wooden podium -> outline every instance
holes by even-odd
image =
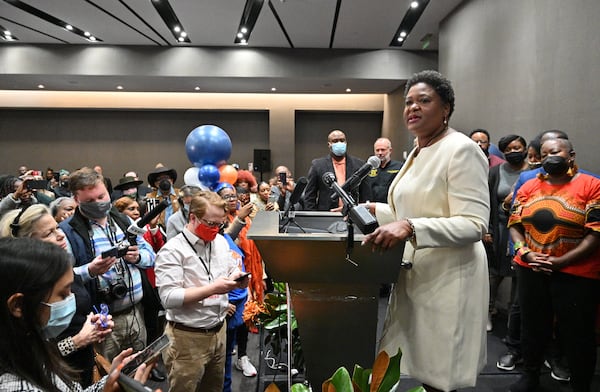
[[[320,389],[320,385],[342,366],[346,367],[351,374],[355,363],[370,369],[376,356],[376,338],[378,315],[379,290],[382,283],[396,283],[404,248],[403,244],[383,253],[372,253],[370,247],[360,245],[364,235],[355,227],[351,253],[347,261],[347,232],[338,232],[346,226],[340,213],[322,212],[296,212],[287,233],[280,233],[280,218],[278,212],[261,211],[256,215],[247,236],[256,242],[270,274],[275,281],[288,283],[293,307],[297,320],[306,366],[306,376],[313,388]]]

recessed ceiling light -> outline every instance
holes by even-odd
[[[179,43],[180,42],[184,42],[185,40],[185,38],[181,36],[178,38]]]
[[[183,30],[180,34],[181,37],[187,37],[187,33],[184,31]]]
[[[42,84],[39,84],[37,87],[40,89],[44,89],[46,87]]]
[[[404,31],[403,30],[400,34],[400,37],[406,37],[407,33]]]
[[[96,41],[96,38],[94,36],[90,36],[89,39],[91,41]]]
[[[87,31],[85,31],[84,34],[86,37],[90,37],[91,35],[92,34]]]
[[[123,88],[123,86],[121,85],[119,85],[115,87],[119,90],[122,90]]]
[[[346,91],[348,93],[350,93],[352,90],[350,88],[346,88],[345,92]]]
[[[68,30],[71,31],[73,30],[73,26],[69,24],[68,24],[64,27]]]
[[[237,34],[238,39],[239,38],[243,38],[243,34],[241,32]]]
[[[247,40],[245,39],[241,39],[240,43],[243,44],[247,44]]]
[[[418,1],[412,1],[410,5],[410,7],[414,9],[415,7],[416,9],[419,5]]]
[[[9,30],[5,30],[4,33],[5,36],[11,36],[12,34]]]
[[[175,26],[173,30],[178,33],[179,31],[180,33],[181,29],[179,26]]]
[[[398,37],[397,40],[399,42],[403,42],[404,40],[404,38],[400,37]]]
[[[273,91],[277,91],[278,90],[274,87],[272,87],[271,90],[271,91],[275,92]]]
[[[246,34],[248,31],[246,27],[242,27],[240,30],[241,33]]]
[[[199,85],[198,87],[197,85],[194,89],[197,91],[201,90],[200,89]]]

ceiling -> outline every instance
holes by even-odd
[[[179,43],[159,15],[150,0],[21,0],[26,4],[90,33],[102,41],[94,43],[12,5],[10,0],[0,0],[0,26],[9,30],[17,40],[11,42],[0,39],[1,46],[29,44],[36,45],[137,46],[163,48],[186,46],[229,48],[241,47],[233,42],[244,11],[246,0],[168,0],[171,6],[186,32],[191,43]],[[401,49],[389,46],[411,1],[407,0],[265,0],[246,48],[321,49],[345,50],[350,49],[373,50],[385,49],[419,51],[437,51],[439,23],[463,0],[431,0]],[[251,80],[252,86],[243,86],[244,92],[248,90],[265,91],[267,80],[256,78]],[[5,89],[21,89],[16,84],[18,80],[13,78],[14,83]],[[429,36],[428,45],[424,50],[423,37]],[[56,85],[60,86],[61,76],[56,75]],[[162,87],[158,85],[152,91],[161,91]],[[85,89],[93,90],[93,86]]]

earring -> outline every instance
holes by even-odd
[[[445,116],[444,118],[443,123],[446,127],[448,124],[448,120]]]

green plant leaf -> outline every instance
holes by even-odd
[[[393,386],[397,383],[400,378],[400,363],[402,355],[402,352],[399,348],[397,354],[390,358],[385,375],[381,383],[377,389],[378,392],[386,392],[390,391]]]
[[[355,365],[353,370],[352,381],[361,389],[359,390],[364,392],[369,391],[369,383],[370,377],[372,373],[371,369],[365,369],[358,365]]]
[[[291,392],[310,392],[310,388],[306,385],[302,383],[296,383],[291,386]]]
[[[405,392],[427,392],[426,389],[421,386],[417,386],[417,387],[412,388]]]
[[[332,384],[336,392],[354,392],[350,375],[346,368],[340,366],[336,371],[331,378],[325,381],[323,388],[327,384]],[[326,389],[330,390],[331,388]]]

